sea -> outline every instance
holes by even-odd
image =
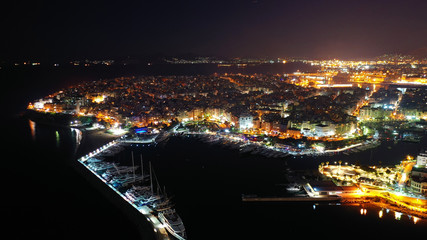
[[[186,75],[211,74],[216,72],[269,73],[283,73],[312,70],[310,65],[291,63],[243,68],[221,68],[211,65],[174,65],[127,67],[71,68],[67,67],[23,68],[0,70],[0,78],[8,88],[3,89],[1,101],[2,112],[1,125],[3,134],[1,171],[0,178],[2,191],[0,209],[2,220],[2,234],[10,239],[154,239],[153,231],[146,220],[76,162],[77,158],[116,138],[101,131],[82,131],[70,128],[47,125],[31,121],[22,115],[28,102],[79,82],[131,75]],[[327,157],[300,157],[270,158],[259,155],[245,154],[220,144],[210,145],[194,137],[176,136],[157,146],[134,146],[126,149],[122,156],[129,157],[131,152],[152,163],[160,184],[165,187],[185,225],[189,239],[278,239],[316,237],[338,238],[375,236],[380,237],[414,237],[427,232],[427,221],[422,219],[414,223],[414,217],[383,209],[383,217],[379,217],[380,207],[362,205],[340,205],[324,203],[288,202],[241,202],[241,194],[274,195],[283,192],[288,170],[316,170],[320,163],[339,161],[372,165],[396,165],[409,154],[413,156],[427,147],[427,140],[425,136],[420,143],[386,142],[374,149],[348,155],[341,154]],[[361,209],[367,209],[366,214],[361,214]]]

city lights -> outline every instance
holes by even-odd
[[[4,235],[16,239],[68,238],[185,240],[190,239],[282,239],[301,233],[299,238],[364,238],[371,236],[387,239],[419,237],[427,231],[427,1],[418,0],[368,1],[279,1],[257,0],[233,1],[165,1],[15,1],[11,4],[3,4],[0,52],[0,75],[3,82],[2,115],[5,144],[2,165],[4,203],[1,213],[7,223]]]

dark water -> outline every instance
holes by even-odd
[[[51,239],[116,239],[120,237],[124,239],[141,239],[140,229],[122,210],[114,201],[107,196],[87,178],[79,172],[72,160],[74,160],[75,133],[69,129],[53,128],[48,126],[36,125],[35,141],[32,137],[27,119],[15,119],[15,121],[8,124],[8,129],[3,132],[3,138],[8,141],[6,147],[3,151],[1,180],[2,186],[2,196],[0,208],[0,214],[6,225],[2,225],[2,235],[12,239],[32,239],[36,238]],[[148,229],[143,239],[150,239],[152,230]]]
[[[409,236],[427,232],[425,221],[414,224],[404,214],[398,222],[391,211],[382,218],[377,218],[379,209],[369,208],[366,215],[359,215],[360,207],[318,205],[314,211],[311,203],[241,203],[240,198],[242,193],[268,194],[281,189],[280,184],[284,182],[284,170],[288,167],[299,169],[315,169],[320,162],[339,160],[372,164],[382,163],[396,164],[409,153],[416,154],[427,143],[415,144],[399,144],[390,149],[385,145],[377,149],[348,156],[340,155],[329,158],[305,158],[271,159],[248,154],[243,156],[234,150],[204,144],[194,139],[173,138],[166,145],[155,148],[144,148],[132,149],[136,154],[142,153],[145,160],[153,163],[160,182],[173,197],[177,210],[183,219],[190,239],[284,239],[296,235],[302,237],[309,235],[326,236],[330,238],[341,238],[345,236],[368,236],[375,230],[378,236]],[[3,115],[1,121],[3,139],[1,171],[0,178],[2,189],[0,212],[3,221],[2,234],[10,239],[152,239],[152,233],[146,222],[140,219],[92,179],[74,163],[75,158],[109,141],[111,137],[98,133],[84,134],[80,144],[76,144],[76,132],[66,128],[58,128],[36,124],[33,134],[28,121],[17,115],[30,101],[48,94],[72,83],[102,78],[119,76],[125,72],[132,74],[183,74],[216,72],[215,68],[194,66],[198,70],[175,67],[179,69],[158,70],[122,69],[99,71],[85,69],[78,71],[67,69],[52,71],[48,69],[0,72],[2,80],[12,82],[12,88],[5,90],[2,96]],[[288,71],[294,71],[301,66],[294,66]]]
[[[189,237],[196,239],[205,239],[208,232],[209,238],[218,239],[226,237],[233,239],[279,239],[286,238],[291,233],[327,235],[332,238],[337,238],[349,232],[360,237],[370,232],[377,231],[385,236],[397,235],[418,232],[426,232],[427,221],[419,221],[415,226],[407,215],[403,215],[400,220],[394,220],[394,212],[391,211],[380,219],[378,213],[380,209],[370,206],[366,215],[360,215],[361,206],[330,206],[326,204],[320,204],[313,211],[313,203],[241,203],[241,193],[273,194],[283,192],[284,188],[279,185],[285,182],[285,168],[289,167],[293,168],[316,169],[320,160],[315,158],[299,159],[293,158],[273,159],[247,154],[241,154],[236,150],[227,149],[220,146],[210,146],[194,139],[174,138],[163,147],[142,150],[144,159],[151,161],[158,172],[159,179],[174,196],[178,211],[182,216],[187,227]],[[396,157],[389,162],[399,161]],[[335,157],[331,157],[328,161],[334,161]],[[394,229],[392,234],[389,229]],[[363,152],[359,157],[363,158]]]

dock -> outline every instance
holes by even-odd
[[[345,197],[336,196],[320,197],[309,197],[311,196],[303,197],[298,197],[300,196],[292,197],[260,197],[246,196],[242,196],[242,202],[307,202],[316,203],[323,202],[330,203],[353,204],[363,204],[372,202],[367,199],[363,198]]]

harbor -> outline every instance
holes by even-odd
[[[125,149],[117,153],[110,151],[93,151],[114,140],[113,136],[99,131],[83,131],[83,136],[76,154],[78,158],[91,152],[105,162],[116,162],[120,166],[132,167],[131,151],[134,152],[134,166],[140,166],[140,153],[144,161],[144,171],[148,177],[150,160],[155,167],[158,180],[166,186],[184,223],[187,234],[191,239],[206,239],[206,233],[210,233],[209,239],[233,238],[253,239],[253,236],[272,238],[278,235],[265,233],[265,229],[270,227],[282,229],[285,224],[287,229],[305,230],[299,223],[303,220],[317,230],[332,225],[351,231],[350,224],[357,224],[366,229],[389,229],[408,229],[413,232],[424,231],[425,222],[423,218],[414,224],[414,214],[411,218],[406,214],[398,213],[399,209],[360,203],[346,204],[336,201],[330,206],[329,202],[293,201],[242,201],[241,193],[256,193],[260,197],[276,196],[282,197],[293,190],[291,175],[301,177],[310,175],[305,169],[316,171],[320,162],[344,160],[353,163],[358,160],[363,164],[377,164],[380,155],[387,156],[388,161],[382,164],[394,165],[402,158],[398,151],[388,149],[386,143],[370,151],[355,152],[348,156],[343,154],[318,158],[289,156],[282,158],[270,158],[261,154],[243,153],[237,148],[219,142],[210,144],[198,138],[184,135],[172,135],[166,144],[147,144],[139,143],[117,144]],[[46,163],[30,162],[37,171],[25,172],[36,179],[41,179],[55,185],[56,189],[65,188],[60,199],[68,203],[71,210],[58,212],[58,216],[72,216],[76,221],[76,229],[81,227],[93,237],[102,236],[107,240],[111,234],[116,238],[136,239],[138,234],[145,234],[141,239],[153,239],[146,235],[155,233],[151,221],[147,221],[145,215],[123,198],[125,192],[112,187],[101,180],[102,176],[96,175],[87,169],[89,162],[71,161],[82,171],[71,179],[69,174],[63,174],[65,169],[73,170],[67,164],[57,170],[62,155],[56,155]],[[30,136],[31,130],[27,127],[28,140],[44,143],[47,147],[35,146],[29,153],[39,155],[46,151],[75,152],[71,147],[76,139],[73,131],[57,129],[37,124],[35,128],[35,136]],[[216,226],[224,220],[224,209],[235,217],[233,227],[212,231],[212,226]],[[411,154],[419,153],[418,146],[411,143],[398,143],[398,147],[411,147]],[[34,188],[39,190],[30,193],[39,196],[36,192],[47,192],[44,202],[59,194],[49,194],[48,189]],[[139,225],[148,226],[130,237],[129,236]],[[60,180],[56,182],[49,182],[48,175],[57,173],[53,177]],[[124,212],[119,216],[111,215],[111,211]],[[366,215],[359,214],[362,208],[368,210]],[[377,217],[383,208],[383,218]],[[138,168],[134,171],[138,175],[142,169]],[[302,171],[298,175],[289,171]],[[83,179],[89,179],[92,184],[88,184]],[[270,219],[267,223],[258,219]],[[57,130],[60,138],[57,143]],[[292,186],[283,186],[287,182]],[[249,234],[246,229],[253,229]],[[71,236],[78,237],[77,232]]]

